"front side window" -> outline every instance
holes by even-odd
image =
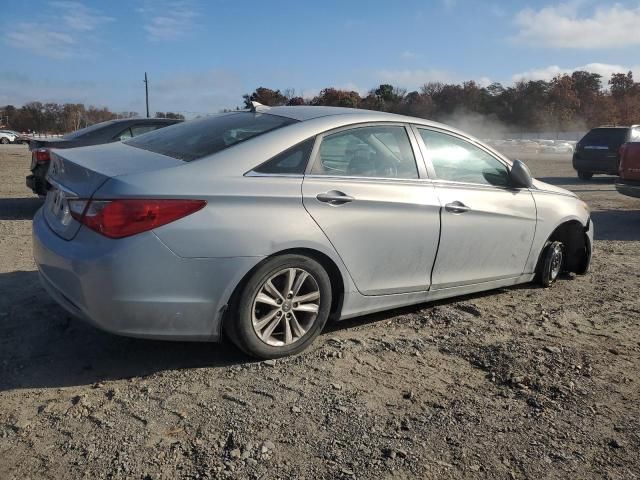
[[[239,112],[217,115],[176,124],[169,127],[159,129],[124,142],[128,145],[186,161],[192,161],[216,153],[232,146],[260,135],[297,122],[293,119],[264,113]]]
[[[506,166],[493,156],[476,146],[462,139],[447,134],[425,129],[419,129],[420,134],[427,148],[428,156],[431,161],[438,179],[459,182],[501,186],[509,186],[509,172]]]
[[[412,148],[406,130],[403,126],[371,126],[352,129],[325,136],[320,146],[318,156],[310,173],[317,175],[411,179],[418,178],[418,171]]]

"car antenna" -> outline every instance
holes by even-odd
[[[269,109],[269,107],[262,104],[256,101],[251,101],[250,111],[253,113],[257,112],[259,108],[260,109]]]

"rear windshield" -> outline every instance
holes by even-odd
[[[626,141],[627,136],[629,129],[627,128],[596,128],[587,133],[580,142],[584,146],[599,146],[614,147],[615,150]]]
[[[292,119],[263,113],[239,112],[233,112],[190,121],[161,129],[124,142],[129,145],[185,161],[192,161],[221,151],[236,144],[268,132],[298,122]]]

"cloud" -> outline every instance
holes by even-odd
[[[640,65],[628,66],[600,63],[590,63],[585,65],[572,68],[564,68],[557,65],[552,65],[538,69],[533,69],[525,72],[517,73],[512,76],[512,82],[532,80],[543,80],[548,81],[559,75],[566,74],[570,74],[575,71],[585,71],[602,75],[604,85],[613,73],[625,73],[629,71],[633,72],[634,76],[640,77]]]
[[[87,47],[96,39],[97,31],[100,26],[113,20],[113,18],[103,15],[98,11],[75,1],[53,1],[48,3],[48,8],[34,16],[34,20],[27,22],[20,22],[14,25],[5,32],[4,37],[5,42],[12,46],[26,50],[40,56],[56,59],[66,59],[71,57],[88,56]]]
[[[403,52],[400,55],[403,60],[414,60],[420,57],[420,55],[414,52],[408,50]]]
[[[60,17],[67,27],[73,29],[71,30],[88,32],[96,30],[101,25],[113,21],[113,18],[103,15],[99,12],[84,5],[78,2],[72,1],[54,1],[49,4],[59,12]]]
[[[51,30],[38,24],[32,23],[18,23],[14,28],[5,34],[5,39],[8,44],[18,48],[28,50],[39,55],[55,59],[64,59],[76,55],[75,40],[70,34]]]
[[[184,0],[180,1],[146,1],[144,6],[138,10],[145,18],[144,30],[147,32],[147,38],[152,41],[173,41],[187,36],[194,28],[198,14],[198,10],[195,3],[191,0]]]
[[[416,89],[429,82],[435,81],[448,82],[453,81],[453,76],[447,71],[435,69],[405,69],[403,70],[380,70],[374,73],[374,78],[383,83],[388,83],[410,89]]]
[[[604,7],[598,7],[591,16],[583,17],[578,16],[578,7],[581,2],[576,2],[555,6],[545,7],[540,10],[526,9],[519,12],[514,19],[519,31],[513,38],[516,42],[537,47],[565,48],[576,49],[596,49],[619,48],[640,45],[640,7],[632,8],[627,8],[619,4],[615,4]]]

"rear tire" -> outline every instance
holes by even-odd
[[[8,144],[9,142],[10,141],[6,138],[4,137],[0,139],[0,143],[3,144]]]
[[[586,181],[590,180],[593,176],[593,173],[591,172],[582,171],[578,171],[578,177],[582,180]]]
[[[332,293],[329,275],[319,263],[307,256],[288,254],[269,259],[254,272],[242,287],[231,303],[229,314],[224,323],[225,332],[232,342],[248,355],[261,359],[272,359],[296,354],[306,349],[320,333],[327,322],[332,302]]]
[[[548,242],[543,251],[540,261],[537,274],[537,281],[544,287],[550,287],[557,279],[563,270],[564,264],[564,246],[560,241]]]

